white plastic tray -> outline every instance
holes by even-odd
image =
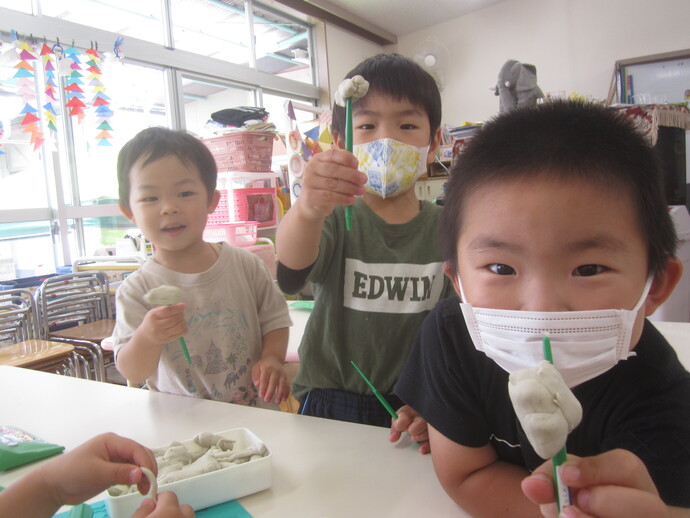
[[[191,506],[195,511],[245,496],[268,488],[271,484],[271,472],[272,454],[268,450],[266,456],[245,463],[159,486],[159,492],[172,491],[176,494],[180,502]],[[108,495],[107,506],[111,518],[130,518],[145,497],[137,492],[115,497]],[[236,441],[233,449],[238,451],[254,444],[263,442],[247,428],[237,428],[215,434]],[[180,442],[187,444],[192,443],[193,439]]]

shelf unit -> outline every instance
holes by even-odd
[[[257,220],[259,230],[274,229],[277,225],[280,212],[276,194],[277,182],[277,173],[270,171],[266,172],[230,171],[223,171],[218,173],[217,190],[226,192],[228,204],[233,203],[233,207],[227,207],[231,220],[237,221],[233,211],[236,195],[246,189],[242,204],[242,209],[247,215],[246,220]],[[269,197],[272,209],[266,214],[265,207],[261,209],[263,215],[258,215],[259,207],[266,202]]]

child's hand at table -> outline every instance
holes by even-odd
[[[563,466],[562,477],[564,483],[571,488],[573,505],[563,509],[560,516],[567,518],[616,518],[690,516],[690,510],[685,510],[687,514],[672,514],[659,496],[658,492],[645,466],[639,458],[627,450],[617,449],[592,457],[580,458],[569,455],[568,460]],[[522,481],[522,491],[533,502],[540,505],[543,516],[553,518],[557,516],[552,477],[552,466],[550,461],[543,464],[528,477]]]
[[[312,219],[323,219],[331,213],[336,205],[352,205],[355,201],[355,196],[365,193],[363,185],[367,182],[367,176],[357,170],[358,164],[357,158],[351,153],[342,149],[333,149],[313,155],[305,167],[302,183],[302,189],[298,205],[303,216]]]
[[[185,304],[181,303],[168,306],[158,306],[153,308],[147,312],[141,324],[135,333],[148,343],[152,343],[160,345],[176,340],[183,336],[188,330],[187,324],[184,314]]]
[[[131,518],[192,518],[196,515],[189,505],[180,505],[177,497],[175,493],[168,491],[158,494],[157,501],[148,498],[143,501],[140,506]]]
[[[392,421],[391,430],[388,441],[395,442],[399,440],[403,433],[408,433],[412,439],[418,443],[420,453],[425,454],[430,453],[430,446],[427,422],[413,409],[410,406],[406,405],[397,410],[398,419]]]
[[[36,467],[11,485],[0,494],[0,516],[16,516],[15,511],[21,509],[22,518],[42,518],[52,516],[62,506],[80,504],[114,485],[136,485],[140,492],[147,493],[150,489],[149,479],[142,472],[142,467],[149,468],[153,473],[157,472],[157,465],[153,453],[147,448],[132,440],[110,433],[105,433],[91,439],[68,453],[54,458]],[[160,513],[134,515],[140,517],[151,516],[188,518],[194,516],[190,507],[169,504],[169,497],[165,497],[155,508],[162,508]],[[169,509],[176,509],[179,514],[172,514]]]
[[[146,467],[156,474],[157,466],[154,455],[149,449],[130,439],[111,433],[104,433],[93,438],[71,451],[37,468],[37,474],[57,503],[75,505],[89,499],[113,485],[121,484],[136,485],[143,495],[149,490],[149,482],[139,467]]]
[[[282,361],[273,355],[264,357],[255,363],[252,368],[252,380],[255,386],[259,387],[259,397],[266,402],[270,402],[272,398],[277,405],[288,399],[290,391],[290,383]]]

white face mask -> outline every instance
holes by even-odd
[[[531,368],[544,359],[542,341],[545,334],[550,335],[554,364],[568,386],[572,388],[609,370],[620,361],[636,354],[630,351],[631,336],[636,316],[650,289],[652,280],[651,275],[646,283],[641,297],[632,310],[603,310],[547,312],[474,308],[470,303],[460,303],[466,324],[476,349],[482,351],[508,373],[527,368]],[[458,278],[462,299],[466,300],[460,282]]]
[[[429,146],[421,147],[416,147],[389,138],[385,138],[353,146],[353,151],[359,162],[359,170],[368,176],[368,180],[364,187],[366,191],[382,198],[394,197],[409,189],[420,176],[426,172],[427,168],[426,162]]]

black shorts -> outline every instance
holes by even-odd
[[[390,428],[392,419],[390,415],[378,399],[373,395],[362,395],[335,389],[311,389],[300,403],[299,414]],[[404,404],[396,395],[383,395],[393,409],[397,411]]]

